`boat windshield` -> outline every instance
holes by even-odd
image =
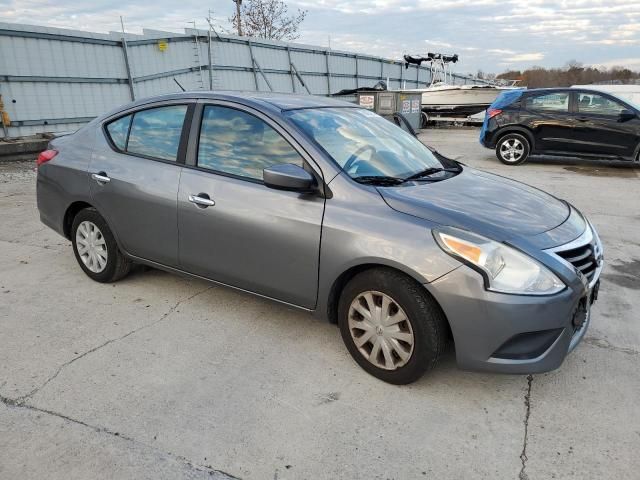
[[[400,182],[428,170],[444,170],[451,165],[445,165],[423,144],[416,138],[391,122],[372,112],[361,108],[339,107],[335,108],[317,108],[293,110],[286,113],[289,119],[327,153],[348,175],[355,179],[394,179]]]

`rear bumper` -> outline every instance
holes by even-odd
[[[496,145],[495,136],[496,138],[495,131],[491,130],[484,130],[480,138],[480,144],[486,148],[495,149]]]
[[[440,304],[449,321],[454,339],[458,366],[463,369],[504,373],[523,374],[547,372],[560,366],[569,352],[577,346],[584,336],[590,323],[590,305],[597,295],[597,285],[600,268],[590,286],[570,287],[553,296],[527,296],[500,294],[486,290],[479,274],[465,265],[425,286]]]

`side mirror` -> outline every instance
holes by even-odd
[[[263,169],[263,180],[265,185],[270,188],[289,191],[306,192],[306,193],[314,191],[317,186],[315,178],[308,172],[299,166],[292,164],[279,164]]]
[[[620,112],[618,121],[621,122],[625,122],[633,119],[637,117],[636,113],[630,110],[626,109],[625,109]]]

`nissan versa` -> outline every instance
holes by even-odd
[[[177,94],[148,99],[113,110],[71,135],[56,138],[38,158],[37,199],[42,222],[71,240],[78,265],[93,281],[112,282],[124,277],[135,262],[216,282],[300,308],[337,323],[347,348],[360,367],[384,381],[399,384],[410,383],[434,366],[452,338],[460,368],[510,373],[544,372],[558,367],[586,333],[603,263],[602,246],[592,223],[570,204],[532,187],[469,167],[441,156],[394,124],[356,105],[312,96],[214,92]]]

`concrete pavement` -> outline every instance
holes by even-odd
[[[457,370],[451,351],[439,367],[414,385],[397,388],[368,376],[349,358],[335,326],[317,321],[304,313],[232,290],[154,270],[139,270],[115,285],[103,285],[90,281],[76,264],[69,243],[39,222],[36,208],[33,163],[0,164],[0,478],[105,479],[145,478],[346,479],[483,478],[492,479],[603,478],[634,479],[640,470],[640,420],[637,403],[640,393],[640,169],[625,165],[538,159],[519,167],[505,167],[477,143],[477,129],[426,130],[421,139],[472,166],[515,178],[565,198],[589,215],[600,231],[607,258],[600,295],[586,339],[556,372],[528,377],[470,373]]]

